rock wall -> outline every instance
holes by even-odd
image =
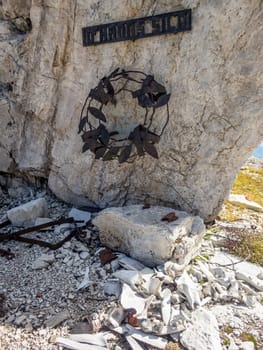
[[[174,206],[197,213],[207,220],[212,219],[218,212],[240,167],[263,138],[262,97],[262,72],[263,68],[262,37],[263,9],[261,0],[228,0],[223,2],[190,0],[173,1],[137,0],[132,1],[116,0],[19,0],[1,0],[0,5],[0,112],[1,119],[0,171],[11,174],[24,174],[48,178],[49,187],[59,197],[76,205],[94,205],[107,206],[142,202],[146,196],[150,202]],[[117,161],[105,162],[95,159],[90,152],[81,153],[82,140],[77,134],[80,110],[88,91],[97,85],[99,79],[118,67],[129,69],[136,68],[153,75],[171,92],[170,107],[170,122],[158,146],[159,160],[146,156],[130,164],[119,165]],[[183,8],[192,8],[193,31],[163,36],[84,48],[82,44],[81,27],[172,11]],[[131,108],[125,111],[126,122],[132,120],[139,110],[135,105],[128,104]]]

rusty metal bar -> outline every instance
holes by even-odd
[[[5,221],[1,223],[0,224],[0,229],[7,226],[11,224],[11,222],[9,219]]]
[[[8,234],[0,232],[0,241],[11,240],[15,238],[25,234],[34,232],[43,229],[47,228],[51,226],[60,225],[66,223],[80,223],[84,221],[75,221],[74,218],[69,217],[69,218],[62,217],[62,218],[44,224],[38,225],[24,229],[11,233]]]
[[[44,241],[32,238],[24,237],[18,236],[20,237],[13,237],[12,240],[19,241],[26,243],[40,245],[38,246],[50,248],[51,250],[55,250],[61,247],[64,243],[68,241],[72,238],[80,233],[81,233],[79,229],[73,229],[66,237],[60,241],[56,243],[51,243]]]

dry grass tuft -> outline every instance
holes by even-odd
[[[171,342],[170,342],[166,345],[165,350],[179,350],[183,349],[180,345],[179,343]]]
[[[259,233],[249,229],[228,228],[227,230],[229,233],[228,237],[225,240],[225,244],[224,246],[228,251],[249,261],[263,266],[263,232]]]

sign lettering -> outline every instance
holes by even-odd
[[[88,46],[130,40],[135,40],[154,36],[191,30],[191,9],[186,9],[184,10],[176,11],[164,14],[129,20],[100,25],[90,26],[82,28],[83,46]]]

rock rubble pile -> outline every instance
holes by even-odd
[[[263,268],[246,262],[225,253],[219,246],[220,239],[207,233],[200,218],[176,211],[171,222],[161,220],[173,210],[169,208],[133,206],[108,209],[98,214],[93,214],[73,208],[56,200],[47,193],[43,192],[20,202],[4,195],[2,201],[1,222],[5,221],[8,210],[37,198],[45,198],[50,213],[45,213],[45,219],[53,220],[63,215],[89,221],[91,217],[97,226],[91,229],[83,228],[83,237],[75,237],[56,250],[10,241],[1,244],[4,249],[11,249],[15,257],[10,260],[0,256],[2,266],[0,282],[1,302],[1,347],[5,350],[13,343],[16,348],[57,349],[59,344],[70,349],[134,349],[170,349],[207,350],[218,350],[259,349],[263,344],[262,334],[263,320]],[[31,237],[37,236],[51,241],[63,238],[71,228],[72,224],[67,223],[48,230],[31,233]],[[168,239],[172,248],[161,261],[144,259],[153,248],[149,243],[159,232],[164,240],[159,242],[153,255],[154,259]],[[115,244],[118,234],[120,243],[118,251],[105,250],[105,245]],[[127,256],[130,247],[131,256],[140,248],[138,259]],[[138,236],[144,232],[148,240]],[[106,230],[109,244],[104,240]]]
[[[151,268],[142,264],[145,251],[146,256],[149,249],[149,241],[143,236],[149,237],[149,231],[153,235],[152,223],[154,219],[156,231],[162,232],[159,222],[163,214],[167,214],[168,208],[154,207],[143,211],[141,206],[132,206],[124,208],[114,208],[108,209],[99,214],[93,222],[99,226],[105,244],[105,232],[107,236],[106,244],[114,247],[116,241],[121,242],[120,248],[126,251],[131,247],[131,255],[136,254],[130,235],[136,240],[136,233],[140,231],[141,237],[136,250],[140,249],[140,262],[118,253],[117,261],[121,267],[112,273],[113,280],[108,280],[104,285],[104,292],[118,297],[118,304],[112,307],[108,313],[101,315],[101,320],[113,331],[124,335],[131,348],[135,350],[140,349],[140,343],[145,343],[159,349],[167,349],[168,335],[176,342],[180,342],[185,349],[194,350],[217,350],[229,348],[222,344],[218,322],[213,310],[214,305],[224,305],[228,308],[232,306],[250,310],[255,309],[263,316],[263,308],[262,303],[263,291],[262,268],[248,269],[244,262],[240,269],[241,262],[235,261],[231,257],[216,250],[211,239],[200,240],[199,252],[193,244],[191,262],[181,265],[176,261],[177,257],[173,255],[173,261],[167,261],[163,264]],[[177,224],[188,238],[195,234],[187,230],[188,225],[181,227],[182,222],[180,213],[176,212]],[[238,346],[242,349],[249,345],[240,343],[237,345],[230,335],[226,338],[225,343],[231,342],[233,348]],[[67,345],[67,341],[60,338],[57,343],[76,349],[82,349],[76,344]],[[175,222],[164,224],[170,233],[177,230]],[[100,334],[105,340],[104,348],[107,348],[107,333]],[[75,335],[73,341],[84,339]],[[147,264],[153,265],[152,261],[145,259]],[[84,278],[88,287],[88,274]],[[219,263],[223,258],[228,263]],[[184,254],[189,256],[189,250]],[[142,222],[145,230],[141,228]],[[159,242],[160,252],[162,247]],[[254,346],[252,342],[249,346]]]

